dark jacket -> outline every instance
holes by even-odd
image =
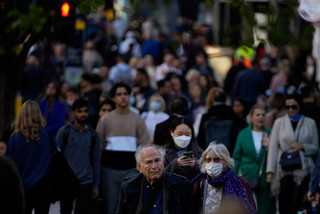
[[[174,174],[168,173],[164,173],[163,200],[163,206],[164,214],[194,214],[193,210],[192,193],[191,185],[185,177]],[[144,176],[141,174],[136,176],[131,177],[124,181],[121,186],[119,202],[117,212],[117,214],[136,214],[140,213],[136,208],[140,207],[139,202],[142,203],[140,199],[141,185],[142,185]]]
[[[99,137],[95,130],[88,126],[83,130],[81,132],[72,122],[60,128],[56,139],[58,147],[61,149],[63,148],[63,153],[67,160],[70,167],[79,180],[81,185],[84,184],[93,183],[94,189],[98,189],[100,181],[100,142]],[[67,136],[67,142],[65,142],[65,133]],[[95,142],[91,141],[95,140]]]
[[[209,108],[207,113],[203,115],[202,119],[200,124],[198,137],[197,141],[199,145],[202,149],[206,149],[207,145],[206,144],[206,133],[207,129],[206,122],[210,120],[219,121],[232,121],[232,124],[235,117],[233,112],[232,107],[224,104],[217,104],[219,105],[214,105]],[[228,133],[231,134],[231,132]],[[216,140],[219,141],[219,140],[220,139]]]
[[[12,214],[23,214],[25,210],[24,209],[24,193],[20,176],[19,172],[13,160],[8,157],[0,155],[0,167],[1,171],[0,176],[0,207],[1,213]]]
[[[247,68],[249,69],[242,70],[237,76],[235,80],[232,94],[232,98],[236,97],[240,97],[242,98],[251,106],[256,102],[256,98],[261,94],[264,94],[266,87],[265,81],[263,78],[262,74],[252,68]]]
[[[199,147],[197,143],[194,142],[190,143],[189,148],[188,146],[188,151],[192,151],[194,156],[196,160],[196,162],[195,166],[191,167],[192,166],[179,166],[178,161],[177,163],[178,156],[176,147],[174,146],[174,142],[170,142],[166,148],[165,163],[165,169],[167,172],[174,173],[187,177],[190,181],[198,174],[200,173],[200,168],[198,163],[197,162],[200,158],[202,154],[203,150]]]
[[[159,145],[164,145],[167,139],[171,125],[172,121],[178,117],[174,115],[170,115],[170,117],[166,120],[156,125],[154,137],[154,144]]]

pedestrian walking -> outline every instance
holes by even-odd
[[[144,121],[140,116],[129,109],[129,97],[131,93],[131,88],[126,84],[121,82],[114,84],[110,92],[112,98],[116,105],[116,109],[101,117],[96,128],[101,140],[102,160],[101,162],[102,166],[102,176],[103,196],[105,213],[110,214],[114,214],[116,211],[118,203],[118,197],[120,189],[120,186],[124,179],[132,175],[138,174],[135,161],[134,155],[139,145],[145,145],[150,143],[150,138]]]
[[[46,122],[41,113],[39,106],[36,101],[28,100],[22,105],[21,110],[16,120],[13,124],[14,130],[9,140],[6,155],[12,158],[15,162],[19,171],[21,178],[24,191],[25,201],[25,214],[31,214],[34,209],[35,214],[39,213],[44,214],[49,212],[50,204],[50,180],[47,176],[50,170],[49,168],[52,156],[52,152],[49,133],[45,130]]]
[[[61,214],[71,214],[73,209],[75,214],[90,214],[92,199],[97,197],[99,193],[100,171],[100,143],[98,135],[94,129],[87,124],[89,102],[80,97],[79,99],[75,100],[72,106],[72,113],[74,120],[60,129],[57,135],[57,143],[66,158],[69,165],[73,172],[79,180],[80,185],[69,191],[61,201],[60,204]]]

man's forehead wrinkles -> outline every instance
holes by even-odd
[[[157,157],[150,158],[146,158],[143,160],[147,161],[151,161],[155,159],[160,159],[160,156],[155,156]]]

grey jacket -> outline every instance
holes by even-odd
[[[98,189],[99,184],[100,180],[100,143],[99,138],[97,133],[95,135],[96,137],[95,142],[91,142],[92,138],[91,132],[97,132],[89,126],[88,126],[82,131],[81,131],[71,123],[70,123],[59,129],[56,139],[58,147],[62,148],[64,141],[64,129],[66,129],[66,126],[71,126],[67,144],[64,149],[63,153],[75,175],[76,175],[80,182],[80,184],[84,184],[93,183],[94,189]]]

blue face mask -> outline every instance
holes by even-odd
[[[296,114],[298,115],[290,116],[289,114],[289,118],[293,121],[295,122],[300,120],[302,116],[302,114]]]
[[[155,111],[159,111],[161,108],[161,103],[157,101],[152,101],[150,105],[150,108]]]
[[[136,98],[134,97],[130,97],[129,99],[129,103],[131,106],[135,105],[136,101]]]

